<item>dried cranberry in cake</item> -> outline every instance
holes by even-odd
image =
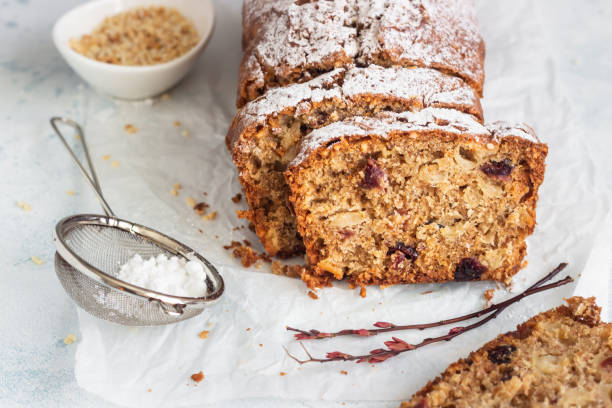
[[[488,352],[488,357],[490,361],[496,364],[506,364],[511,362],[511,356],[514,351],[516,351],[516,347],[513,345],[502,345],[494,348]]]
[[[612,370],[612,357],[610,357],[601,362],[601,367],[606,368],[610,370]]]
[[[463,258],[457,266],[454,273],[454,281],[467,281],[480,279],[481,275],[488,269],[483,265],[475,258]]]
[[[386,175],[386,173],[380,168],[375,160],[371,158],[368,158],[364,171],[364,179],[360,186],[365,189],[382,188],[381,183]]]
[[[410,246],[408,246],[401,242],[397,242],[394,246],[389,248],[387,255],[391,255],[397,252],[399,252],[404,255],[405,258],[412,260],[416,260],[418,256],[418,253],[416,249]]]
[[[511,367],[503,371],[503,373],[501,379],[502,382],[505,382],[509,380],[513,377],[513,370]]]
[[[511,161],[507,158],[501,161],[496,161],[492,160],[487,163],[483,164],[480,168],[487,176],[499,178],[504,180],[508,180],[511,173],[514,168]]]

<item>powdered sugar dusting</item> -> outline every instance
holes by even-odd
[[[512,125],[501,122],[492,125],[492,130],[476,121],[474,117],[452,109],[427,108],[417,112],[404,112],[400,113],[388,112],[383,113],[379,118],[359,117],[354,117],[319,128],[314,130],[303,138],[298,148],[298,154],[288,167],[294,167],[299,165],[314,151],[341,138],[346,138],[373,135],[385,138],[396,132],[416,132],[437,130],[448,133],[468,135],[479,143],[498,142],[502,137],[516,136],[532,141],[532,136],[525,131],[525,125]]]
[[[480,92],[484,75],[484,68],[482,62],[484,55],[484,44],[479,31],[472,0],[399,0],[395,1],[383,0],[358,0],[359,22],[364,28],[359,32],[360,54],[358,61],[364,64],[375,62],[385,65],[413,65],[437,68],[451,72],[463,78]]]
[[[377,99],[389,98],[402,100],[413,105],[413,109],[419,109],[423,107],[446,107],[468,111],[481,117],[480,105],[474,90],[459,78],[446,75],[434,69],[420,68],[413,69],[397,67],[387,68],[373,65],[365,68],[354,67],[349,69],[339,68],[318,77],[308,82],[270,90],[263,96],[247,104],[239,111],[230,131],[230,146],[234,143],[245,129],[260,124],[264,124],[268,116],[295,109],[294,115],[300,115],[309,112],[312,102],[320,102],[324,100],[336,100],[349,101],[365,95],[375,95]]]
[[[313,77],[338,67],[348,67],[356,63],[363,65],[373,64],[429,67],[447,71],[464,79],[480,93],[484,76],[483,66],[484,46],[478,29],[472,0],[348,0],[321,1],[307,0],[246,0],[244,4],[244,38],[245,53],[240,73],[240,105],[270,87],[309,80]]]

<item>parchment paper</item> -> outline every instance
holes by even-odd
[[[80,310],[81,339],[76,356],[76,378],[81,387],[115,403],[128,406],[194,406],[221,400],[255,397],[275,397],[295,400],[390,401],[407,398],[458,358],[537,313],[562,303],[562,298],[574,294],[595,295],[607,314],[611,237],[605,226],[610,225],[610,193],[605,190],[579,124],[572,119],[572,103],[556,79],[556,68],[531,1],[480,2],[479,16],[487,45],[485,100],[485,119],[524,121],[532,125],[540,138],[550,146],[546,174],[537,211],[538,227],[528,241],[528,266],[515,277],[511,292],[519,292],[565,260],[576,283],[529,298],[511,307],[492,322],[449,343],[440,343],[393,358],[380,365],[345,363],[298,365],[284,353],[283,346],[303,357],[298,345],[284,329],[286,325],[325,330],[366,327],[379,320],[401,323],[436,321],[483,308],[483,292],[496,284],[467,283],[369,288],[365,299],[342,283],[319,292],[319,300],[311,300],[302,281],[270,274],[269,267],[245,269],[221,247],[233,240],[258,240],[247,228],[232,230],[246,224],[234,214],[245,205],[235,205],[230,198],[241,190],[223,138],[233,115],[238,63],[240,56],[240,1],[217,2],[216,32],[195,71],[163,100],[136,103],[114,100],[83,86],[74,115],[85,127],[103,190],[117,215],[162,231],[201,252],[219,267],[228,288],[221,301],[196,318],[172,326],[153,328],[128,328],[101,321]],[[381,346],[386,336],[363,339],[342,338],[305,343],[315,356],[336,350],[359,354]],[[207,202],[219,214],[214,221],[203,222],[185,203],[187,196]],[[398,336],[410,342],[445,332],[446,328],[424,332],[401,332]],[[196,386],[188,377],[201,370],[206,378]],[[169,194],[174,182],[184,185],[178,198]],[[139,128],[136,134],[127,134],[122,127],[129,123]],[[505,289],[497,290],[495,301],[511,296]],[[209,337],[202,341],[197,333],[209,329]],[[83,193],[83,200],[94,200],[92,195]],[[102,155],[111,155],[111,160],[103,161]]]

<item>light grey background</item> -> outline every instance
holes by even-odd
[[[53,114],[73,114],[79,110],[79,87],[82,82],[67,66],[52,45],[50,33],[55,19],[80,2],[64,0],[47,1],[24,0],[16,1],[0,0],[0,189],[0,210],[3,217],[0,237],[0,406],[70,407],[75,406],[106,407],[111,405],[79,388],[74,380],[74,352],[77,344],[66,346],[62,340],[69,333],[78,333],[79,327],[75,307],[58,282],[53,271],[50,232],[58,219],[68,214],[98,210],[96,203],[83,185],[82,195],[63,208],[51,205],[68,188],[63,176],[74,173],[74,166],[68,160],[47,162],[47,152],[58,147],[46,120]],[[547,36],[554,59],[550,67],[550,76],[560,83],[574,103],[576,122],[580,123],[596,166],[604,171],[607,190],[612,189],[612,115],[610,107],[612,92],[612,1],[539,0],[535,6],[536,14],[524,17],[538,21]],[[217,26],[212,40],[188,81],[195,78],[211,64],[225,63],[224,78],[236,78],[239,58],[239,1],[217,1]],[[325,403],[272,400],[244,400],[217,404],[228,407],[259,406],[340,406],[340,403]],[[221,109],[233,106],[234,90],[221,89],[222,78],[208,78],[210,85],[217,93]],[[234,38],[237,46],[232,49],[223,49],[215,39]],[[33,210],[26,214],[15,205],[19,199],[31,203]],[[33,254],[46,260],[43,266],[35,266],[30,259]],[[396,403],[380,403],[379,406],[396,406]]]

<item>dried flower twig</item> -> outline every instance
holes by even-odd
[[[554,277],[566,267],[568,263],[561,263],[558,267],[523,292],[505,301],[491,306],[478,312],[471,313],[466,315],[433,323],[405,325],[397,325],[386,322],[378,322],[374,324],[377,329],[351,329],[330,333],[321,332],[313,329],[308,331],[290,327],[286,330],[298,332],[294,335],[297,340],[305,340],[329,338],[347,335],[355,335],[365,337],[371,336],[386,332],[413,329],[423,330],[427,328],[438,327],[488,315],[484,318],[466,326],[459,326],[451,328],[447,334],[432,338],[427,338],[417,344],[410,344],[396,337],[384,342],[387,349],[375,349],[364,355],[352,355],[337,351],[327,353],[325,358],[314,358],[300,341],[300,343],[309,359],[301,360],[290,354],[285,347],[285,350],[290,357],[300,364],[312,362],[349,361],[379,363],[406,351],[413,350],[439,341],[449,341],[455,337],[485,324],[496,317],[506,308],[528,296],[567,284],[574,280],[568,276],[551,284],[542,285]]]

